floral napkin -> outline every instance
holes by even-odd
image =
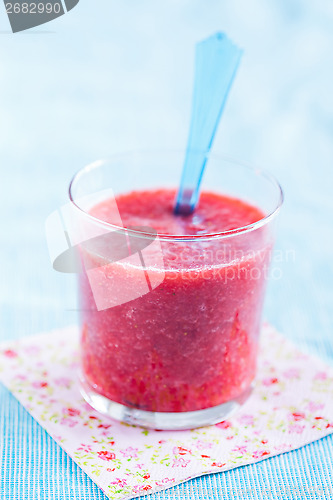
[[[302,446],[333,432],[333,370],[319,360],[302,353],[292,344],[267,324],[263,328],[257,378],[255,388],[249,399],[235,416],[216,425],[190,431],[154,431],[116,422],[98,414],[80,396],[77,379],[78,330],[73,327],[0,345],[0,379],[24,406],[27,410],[73,459],[111,499],[127,499],[167,488],[203,474],[223,471],[262,460]]]

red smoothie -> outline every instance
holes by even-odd
[[[209,192],[202,192],[196,212],[187,216],[174,216],[173,211],[175,190],[160,189],[134,192],[116,197],[118,207],[124,226],[152,226],[158,233],[163,254],[165,278],[163,282],[149,293],[124,304],[104,310],[97,311],[86,273],[80,276],[80,305],[82,317],[82,333],[81,352],[83,376],[92,389],[113,401],[130,407],[153,412],[182,412],[199,410],[216,406],[241,396],[249,387],[255,375],[260,320],[271,247],[265,236],[265,227],[249,231],[241,231],[222,238],[217,233],[235,230],[261,220],[265,215],[257,208],[240,200]],[[109,266],[117,270],[115,275],[121,288],[128,279],[135,284],[137,269],[122,267],[114,262]],[[109,223],[114,223],[108,200],[91,208],[90,215]],[[89,255],[84,257],[93,263],[97,256]],[[167,235],[182,235],[188,237],[181,240]],[[152,268],[149,273],[161,273],[162,269]]]

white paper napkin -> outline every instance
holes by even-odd
[[[80,396],[77,379],[78,330],[75,326],[15,342],[0,344],[0,379],[40,424],[111,499],[127,499],[167,488],[203,474],[223,471],[262,460],[277,454],[298,448],[333,432],[333,370],[320,360],[302,353],[292,344],[267,324],[263,328],[257,378],[255,388],[249,399],[235,416],[216,425],[190,431],[154,431],[116,422],[98,414]]]

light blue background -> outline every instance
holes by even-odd
[[[333,1],[269,0],[168,0],[164,2],[151,0],[81,0],[77,7],[65,16],[30,32],[12,35],[4,7],[0,5],[0,304],[0,340],[29,335],[75,322],[75,284],[73,278],[55,273],[50,265],[44,234],[44,223],[47,216],[66,201],[66,189],[73,172],[96,158],[131,149],[183,147],[186,141],[190,114],[193,68],[193,50],[195,42],[219,30],[224,30],[246,51],[227,104],[213,150],[251,163],[265,166],[278,177],[284,188],[286,199],[280,222],[276,256],[283,259],[273,265],[281,270],[281,277],[271,281],[266,302],[265,317],[300,345],[333,362],[332,326],[333,322],[333,200]],[[5,500],[104,499],[104,495],[33,420],[8,392],[0,388],[0,498]],[[331,498],[333,439],[329,437],[298,451],[230,472],[197,479],[152,497],[169,499],[206,498],[266,499],[271,498]]]

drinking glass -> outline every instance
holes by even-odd
[[[194,235],[160,234],[145,221],[136,226],[124,227],[117,203],[118,194],[155,189],[176,189],[180,176],[185,153],[176,151],[159,152],[136,152],[120,155],[88,165],[75,175],[70,186],[70,199],[76,213],[81,236],[80,250],[82,269],[78,277],[80,320],[80,374],[81,392],[88,403],[101,413],[128,423],[156,429],[187,429],[216,423],[229,417],[249,396],[255,378],[262,308],[275,234],[277,216],[283,200],[282,190],[277,181],[265,171],[240,164],[228,158],[210,155],[202,184],[202,191],[218,193],[241,200],[261,210],[264,215],[257,222],[230,230],[211,233],[208,226]],[[93,215],[91,209],[106,199],[113,212],[112,224]]]

